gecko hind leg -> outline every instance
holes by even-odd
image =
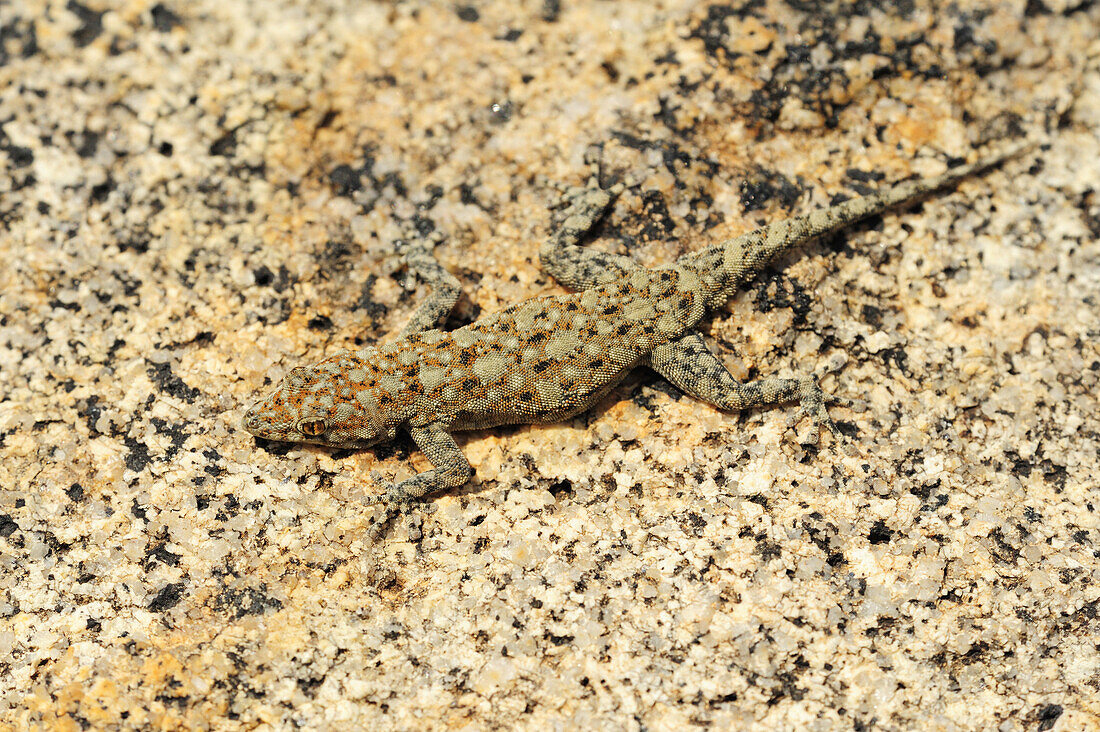
[[[853,405],[852,400],[825,394],[820,388],[815,378],[810,376],[791,379],[771,377],[747,383],[739,383],[707,347],[702,336],[695,332],[690,332],[677,340],[661,345],[653,350],[647,360],[647,364],[684,393],[713,405],[725,411],[735,411],[793,401],[800,402],[800,411],[788,424],[788,428],[802,416],[808,416],[814,423],[840,437],[840,432],[826,410],[826,403]]]
[[[441,326],[453,308],[461,292],[461,286],[456,277],[440,264],[433,254],[434,247],[443,237],[437,233],[425,239],[417,240],[408,246],[405,257],[409,273],[420,279],[430,286],[431,290],[429,294],[417,307],[410,319],[397,335],[398,339]]]
[[[566,188],[560,203],[553,207],[562,209],[556,231],[540,246],[539,255],[542,268],[564,286],[574,290],[582,290],[619,277],[641,266],[628,257],[584,248],[580,244],[592,231],[611,205],[617,195],[628,186],[623,181],[605,189],[598,186],[598,175],[594,175],[587,186]]]

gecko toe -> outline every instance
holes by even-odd
[[[373,543],[379,542],[383,538],[390,523],[395,514],[390,508],[384,507],[379,515],[375,517],[371,520],[366,532],[369,541]]]
[[[405,516],[405,525],[406,531],[409,541],[413,542],[417,542],[423,537],[422,528],[422,521],[421,517],[414,513],[410,513]]]
[[[825,396],[827,403],[847,408],[852,410],[861,412],[866,411],[869,407],[869,403],[865,400],[849,397],[833,394]]]

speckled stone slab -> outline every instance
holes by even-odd
[[[678,1],[366,2],[20,0],[0,4],[0,721],[14,728],[271,729],[774,729],[1075,730],[1100,728],[1100,193],[1100,4],[1068,0],[923,2]],[[440,231],[439,257],[465,287],[453,324],[559,287],[536,267],[557,183],[577,184],[588,176],[583,157],[597,145],[606,180],[632,173],[640,182],[621,197],[593,243],[655,265],[760,224],[915,175],[928,175],[1024,135],[1043,147],[911,209],[882,216],[779,262],[707,322],[706,335],[738,378],[826,371],[825,390],[866,400],[865,411],[835,410],[846,440],[785,426],[793,407],[726,415],[680,395],[648,371],[630,378],[591,413],[565,424],[468,433],[460,438],[476,477],[371,544],[362,497],[427,466],[408,441],[356,453],[261,444],[237,427],[245,405],[293,366],[378,340],[402,325],[425,288],[401,273],[400,240]]]

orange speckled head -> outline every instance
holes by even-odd
[[[375,372],[370,363],[351,353],[345,352],[327,359],[313,367],[292,369],[273,393],[251,407],[245,414],[242,421],[243,428],[257,437],[278,441],[303,442],[341,447],[364,447],[393,438],[395,431],[392,420],[387,420],[379,407],[379,388],[373,376]]]

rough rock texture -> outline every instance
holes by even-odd
[[[0,4],[0,648],[0,716],[16,726],[174,728],[390,727],[671,729],[710,723],[757,729],[1081,729],[1100,724],[1100,440],[1100,42],[1100,4],[1088,2],[804,2],[800,0],[406,3],[23,0]],[[604,173],[638,175],[594,242],[654,265],[756,225],[913,175],[932,175],[981,148],[1025,134],[1047,146],[944,195],[815,244],[769,271],[707,324],[707,334],[738,377],[832,368],[824,388],[868,401],[867,411],[836,410],[847,442],[784,427],[792,409],[725,415],[681,396],[647,372],[629,379],[590,414],[567,424],[494,430],[461,437],[477,475],[376,546],[364,537],[369,511],[357,499],[426,466],[407,441],[360,454],[259,444],[237,427],[243,406],[293,366],[382,338],[402,324],[425,289],[401,276],[398,239],[437,230],[446,236],[437,253],[466,287],[454,323],[557,287],[535,266],[556,182],[581,182],[586,149],[602,144]]]

